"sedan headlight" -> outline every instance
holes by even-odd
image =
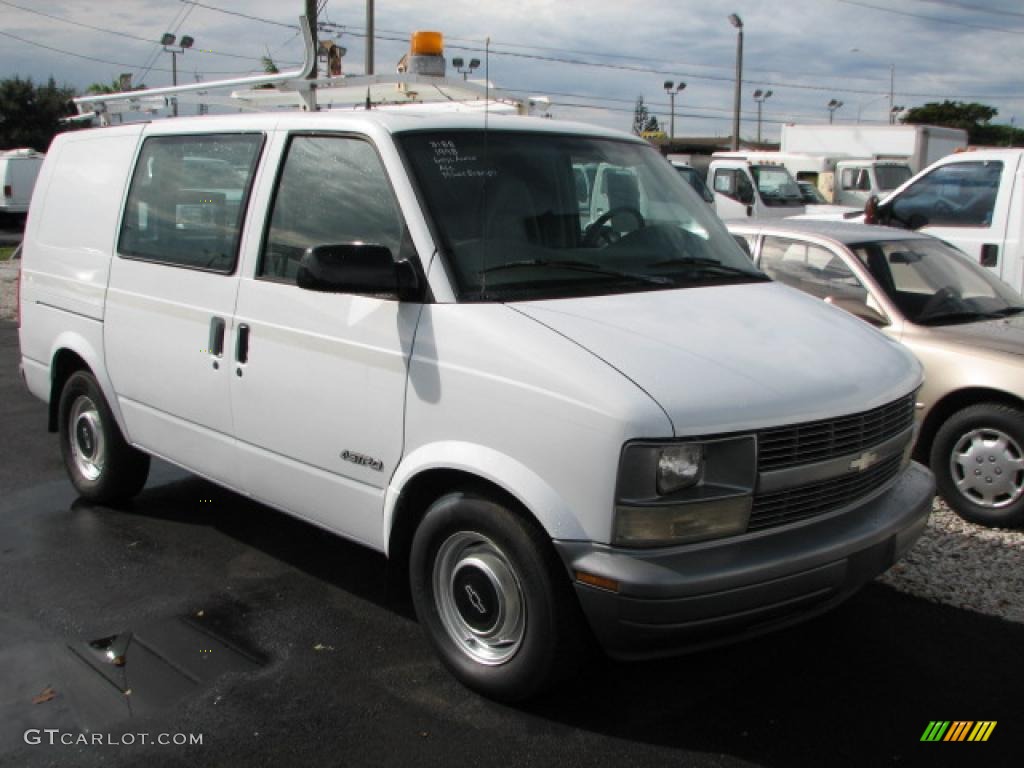
[[[688,543],[744,533],[748,524],[756,478],[756,442],[753,435],[675,443],[635,442],[626,445],[621,456],[617,485],[613,545],[629,547],[654,547]]]

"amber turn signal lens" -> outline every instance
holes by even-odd
[[[619,592],[619,583],[615,580],[600,576],[580,571],[575,571],[575,579],[581,583],[614,592]]]

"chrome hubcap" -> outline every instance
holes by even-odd
[[[950,470],[957,487],[964,496],[977,505],[992,508],[1004,507],[1012,504],[1024,495],[1024,453],[1018,443],[1004,432],[994,429],[976,429],[962,436],[955,445],[950,460]]]
[[[458,532],[449,537],[440,547],[434,563],[432,578],[434,597],[441,623],[459,650],[476,662],[491,666],[502,664],[513,657],[522,643],[526,624],[526,607],[518,577],[507,557],[490,539],[474,532]]]
[[[91,481],[96,480],[102,472],[105,460],[105,446],[99,411],[94,402],[87,396],[80,394],[73,403],[70,414],[70,442],[73,461],[78,472],[85,478]]]

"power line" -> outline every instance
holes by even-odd
[[[892,14],[939,23],[988,31],[1019,35],[1024,35],[1024,30],[1001,27],[986,26],[962,21],[947,19],[888,8],[854,0],[837,0],[837,2]]]
[[[48,50],[65,55],[81,59],[128,68],[138,68],[138,65],[98,58],[65,50],[27,39],[11,33],[0,30],[0,35],[16,40],[23,43]],[[203,74],[231,74],[238,75],[247,74],[252,70],[242,71],[205,70]],[[157,71],[170,72],[170,69],[152,67]]]
[[[549,62],[665,76],[685,77],[733,84],[734,78],[730,75],[718,75],[700,74],[673,69],[665,69],[590,61],[509,51],[496,50],[495,45],[530,49],[553,50],[565,53],[565,49],[551,49],[516,43],[496,43],[492,41],[490,53],[494,55]],[[747,83],[775,88],[789,88],[827,93],[850,93],[862,95],[881,95],[882,91],[851,88],[847,86],[819,86],[775,80],[748,80]],[[256,21],[297,30],[297,26],[262,17],[230,10],[194,0],[180,0],[180,2],[210,10]],[[375,33],[375,39],[407,43],[408,37],[403,32],[378,28]],[[900,91],[897,96],[914,98],[952,98],[950,94],[915,93]],[[365,28],[328,24],[356,37],[366,37]],[[464,45],[448,44],[449,48],[483,54],[486,49]],[[961,98],[1001,101],[1013,98],[1000,96],[970,96],[962,95]],[[483,42],[471,38],[445,37],[450,41],[461,41],[479,44]],[[647,58],[616,55],[613,57],[644,61],[655,61]],[[847,0],[838,1],[883,10],[887,9]],[[800,76],[820,77],[810,73],[790,73]],[[604,54],[589,52],[590,56],[603,56]],[[866,80],[870,78],[856,78]]]
[[[973,4],[960,2],[956,2],[952,0],[916,0],[920,2],[930,3],[943,6],[973,11],[990,14],[1020,18],[1024,18],[1024,13],[1016,12],[1003,9],[999,9]]]
[[[15,8],[22,11],[51,19],[74,26],[85,28],[107,34],[126,38],[146,43],[160,45],[159,40],[143,37],[126,32],[122,32],[104,28],[73,20],[18,5],[7,0],[0,0],[0,4]],[[259,60],[255,57],[196,48],[194,52],[252,61]]]

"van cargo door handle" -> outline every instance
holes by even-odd
[[[238,328],[236,348],[236,361],[243,364],[247,362],[248,356],[248,352],[250,328],[247,324],[241,324]]]
[[[208,345],[208,353],[216,357],[220,357],[223,355],[225,331],[226,324],[224,319],[220,317],[211,317]]]

